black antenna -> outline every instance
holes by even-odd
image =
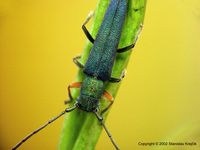
[[[112,137],[111,133],[109,132],[103,120],[103,118],[100,114],[99,115],[96,111],[95,114],[98,119],[102,124],[105,130],[111,141],[117,150],[121,150],[120,149],[117,145]]]
[[[53,122],[60,117],[66,113],[69,112],[73,111],[76,107],[77,106],[72,106],[74,107],[67,108],[57,116],[53,118],[46,123],[42,126],[39,128],[35,130],[23,139],[14,147],[13,146],[12,150],[18,149],[17,148],[26,141],[32,136],[44,128],[48,125]]]

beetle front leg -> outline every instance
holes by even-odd
[[[101,115],[107,111],[113,103],[114,101],[114,99],[110,93],[106,91],[105,90],[103,94],[106,99],[110,101],[110,103],[105,109],[101,111]]]
[[[73,98],[71,94],[70,88],[80,88],[82,84],[82,82],[73,82],[75,83],[71,83],[68,87],[68,95],[70,99],[71,100],[67,100],[63,102],[66,104],[67,104],[73,101]]]

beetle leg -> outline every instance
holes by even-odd
[[[66,104],[67,104],[73,101],[73,98],[71,94],[70,88],[80,88],[82,84],[82,82],[75,82],[71,83],[68,87],[68,93],[70,100],[67,100],[63,102]]]
[[[104,91],[104,94],[103,94],[106,99],[110,101],[110,103],[105,109],[101,111],[101,115],[107,111],[113,103],[114,101],[114,99],[110,93],[106,91]]]
[[[81,57],[81,55],[77,55],[79,56],[75,56],[73,59],[73,62],[82,70],[84,67],[85,66],[81,64],[77,59],[80,59]]]
[[[117,49],[117,53],[120,53],[125,52],[131,49],[135,46],[135,43],[133,44],[123,48]]]
[[[92,10],[88,15],[88,16],[85,22],[83,23],[82,28],[86,36],[91,43],[94,43],[94,39],[89,32],[85,26],[94,14],[94,13]]]
[[[126,71],[125,69],[122,73],[121,77],[119,78],[121,79],[113,78],[111,77],[109,81],[113,83],[116,83],[121,81],[123,77],[124,79]]]
[[[133,48],[134,47],[141,32],[143,25],[143,23],[142,23],[139,28],[137,32],[136,37],[134,43],[128,46],[123,48],[117,49],[117,52],[120,53],[125,52]]]

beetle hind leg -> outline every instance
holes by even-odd
[[[88,15],[88,16],[85,22],[83,23],[82,28],[86,36],[91,43],[94,43],[94,39],[89,32],[86,27],[87,26],[85,26],[94,14],[94,13],[92,10]]]
[[[142,23],[139,28],[137,32],[136,37],[133,44],[130,45],[126,47],[118,49],[117,50],[118,53],[122,53],[132,49],[132,47],[133,49],[138,39],[140,34],[143,27],[143,23]]]

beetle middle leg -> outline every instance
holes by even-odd
[[[112,76],[109,80],[109,82],[116,83],[121,81],[123,77],[124,79],[126,71],[125,69],[122,73],[121,77],[119,79],[115,78],[112,78]]]
[[[84,65],[80,63],[77,59],[80,59],[81,57],[81,55],[78,55],[73,58],[73,61],[82,71],[84,67]]]

